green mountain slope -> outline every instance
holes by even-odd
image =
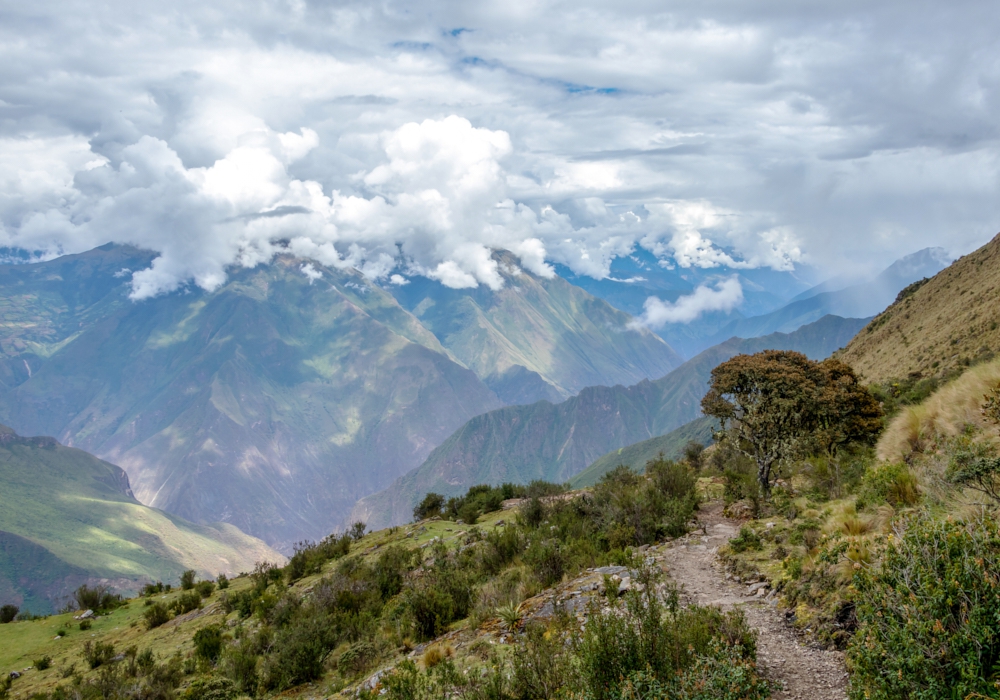
[[[606,474],[620,465],[625,465],[638,472],[642,472],[647,462],[655,459],[661,454],[668,459],[677,459],[682,456],[684,447],[690,442],[694,441],[707,446],[712,442],[712,429],[718,427],[717,423],[708,417],[701,417],[666,434],[614,450],[598,459],[570,480],[571,487],[575,489],[593,486]]]
[[[450,289],[432,280],[416,276],[407,284],[393,288],[393,295],[431,330],[448,350],[489,385],[506,404],[522,404],[544,399],[557,402],[591,385],[633,384],[643,379],[660,377],[683,361],[662,339],[645,329],[627,329],[631,317],[558,276],[546,280],[519,268],[516,256],[500,251],[494,255],[505,283],[497,292],[484,286],[474,289]]]
[[[122,590],[135,590],[141,582],[153,579],[175,580],[184,569],[194,568],[204,576],[252,570],[256,561],[280,561],[283,557],[263,543],[226,524],[198,525],[141,504],[132,496],[126,472],[81,450],[62,446],[50,437],[23,438],[4,426],[0,426],[0,567],[0,601],[18,603],[38,613],[50,608],[82,583],[107,582]]]
[[[114,246],[35,265],[0,266],[0,297],[4,302],[2,321],[14,339],[6,345],[0,385],[0,418],[24,434],[50,434],[120,465],[129,472],[136,495],[143,502],[197,522],[226,521],[287,551],[296,540],[322,537],[338,525],[358,498],[384,487],[396,477],[419,465],[430,451],[469,418],[501,405],[493,393],[469,370],[452,360],[433,334],[385,292],[356,272],[315,266],[319,279],[303,275],[303,261],[283,256],[267,267],[231,270],[229,282],[212,294],[193,289],[136,304],[127,300],[127,272],[149,263],[149,253]]]
[[[712,368],[737,354],[770,349],[798,350],[814,358],[823,358],[847,343],[866,321],[828,316],[789,334],[778,333],[753,339],[734,338],[701,353],[662,378],[625,387],[589,387],[564,402],[554,405],[544,401],[529,405],[502,408],[471,419],[434,450],[420,467],[399,478],[388,489],[358,501],[351,518],[366,520],[373,528],[409,520],[414,503],[429,490],[453,496],[480,482],[495,484],[509,481],[525,483],[536,478],[563,483],[612,450],[667,433],[699,417],[701,399],[706,390]]]

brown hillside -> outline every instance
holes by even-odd
[[[921,376],[945,375],[1000,351],[1000,234],[982,248],[958,260],[914,291],[912,286],[902,292],[896,302],[870,322],[837,356],[851,365],[869,381],[882,382],[917,374]]]

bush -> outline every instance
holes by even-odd
[[[946,472],[946,478],[956,485],[973,489],[987,496],[996,503],[1000,503],[1000,457],[993,446],[987,444],[964,441],[966,444],[955,450]]]
[[[742,526],[737,536],[729,541],[728,545],[732,552],[737,553],[741,553],[747,551],[759,551],[762,547],[762,542],[760,536],[751,528],[747,526]]]
[[[921,496],[916,477],[910,471],[904,463],[882,463],[868,470],[864,475],[858,497],[858,506],[862,507],[887,503],[894,507],[917,505]]]
[[[196,631],[193,640],[195,647],[195,656],[199,658],[214,664],[218,659],[221,653],[223,644],[222,627],[218,625],[210,625]]]
[[[695,667],[699,658],[713,656],[729,646],[740,659],[753,662],[756,652],[756,636],[746,623],[741,610],[724,613],[718,609],[693,606],[682,609],[677,605],[677,593],[672,591],[664,605],[656,595],[654,572],[648,568],[638,572],[643,590],[627,591],[622,602],[613,603],[613,611],[603,612],[594,604],[579,649],[579,670],[587,695],[595,700],[610,700],[621,697],[629,677],[636,673],[644,673],[648,679],[663,683],[675,678],[678,673]],[[673,697],[673,695],[633,697]]]
[[[219,591],[224,590],[229,588],[229,581],[227,577],[224,573],[220,573],[217,578],[217,584]]]
[[[265,686],[270,689],[285,690],[319,678],[323,672],[323,662],[332,647],[331,627],[330,620],[320,615],[309,614],[298,617],[294,624],[286,625],[276,637],[271,655],[265,665]]]
[[[1000,535],[996,521],[986,517],[972,522],[934,521],[925,516],[908,519],[901,537],[890,538],[873,568],[863,568],[855,574],[857,631],[849,646],[848,657],[853,672],[851,698],[881,700],[904,697],[913,699],[995,697],[994,677],[1000,660],[1000,638],[996,633],[996,620],[1000,618],[1000,597],[996,592],[1000,579]]]
[[[353,541],[360,541],[364,537],[366,530],[366,523],[358,521],[353,523],[348,533]]]
[[[259,688],[259,675],[258,671],[259,657],[251,639],[243,638],[238,645],[230,647],[224,651],[219,665],[225,677],[231,680],[240,694],[255,697]]]
[[[87,640],[83,646],[82,654],[91,669],[95,669],[113,660],[116,654],[113,644],[101,642],[94,642]]]
[[[150,606],[144,611],[143,615],[147,629],[153,629],[166,623],[170,618],[170,614],[167,608],[161,603],[157,602]]]
[[[194,588],[202,598],[206,598],[210,596],[214,590],[215,584],[211,581],[206,580],[197,583]]]
[[[19,612],[19,607],[11,604],[4,604],[0,609],[0,623],[4,624],[12,622],[17,616]]]
[[[422,501],[418,505],[414,507],[413,514],[414,521],[420,521],[431,517],[440,515],[445,502],[444,497],[440,494],[431,492],[426,494]]]
[[[236,685],[231,679],[221,676],[210,676],[194,680],[181,696],[182,700],[235,700],[240,694]]]
[[[82,631],[86,631],[92,629],[92,620],[86,619],[79,622],[79,629]]]
[[[185,570],[180,577],[180,584],[183,591],[191,590],[195,584],[196,572],[193,570]]]
[[[303,541],[294,545],[294,553],[285,569],[286,578],[291,583],[307,575],[318,573],[326,562],[344,557],[349,553],[351,543],[354,539],[350,533],[345,533],[340,536],[330,535],[318,543]]]
[[[170,608],[176,615],[180,615],[198,609],[202,608],[202,600],[201,595],[196,591],[192,590],[182,594],[170,604]]]
[[[161,582],[154,583],[149,583],[144,586],[142,590],[142,595],[148,598],[155,594],[164,592],[164,584]]]
[[[52,656],[45,655],[39,659],[34,660],[33,665],[34,669],[40,671],[46,670],[51,667],[52,663]]]
[[[99,585],[92,588],[85,584],[77,589],[74,593],[74,599],[79,610],[91,610],[98,612],[112,610],[123,605],[123,601],[120,595],[113,594],[107,586]]]

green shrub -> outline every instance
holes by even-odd
[[[720,609],[694,606],[681,609],[677,604],[677,593],[672,591],[665,606],[655,594],[655,578],[652,570],[644,569],[638,573],[642,589],[628,591],[610,613],[603,612],[595,605],[591,608],[587,626],[579,646],[579,670],[587,696],[597,700],[610,700],[621,697],[621,689],[632,674],[645,673],[651,679],[661,683],[671,680],[680,672],[694,667],[700,657],[713,655],[720,648],[731,647],[740,658],[753,662],[756,654],[756,639],[739,609],[724,614]]]
[[[195,647],[195,656],[214,664],[218,659],[221,653],[223,644],[222,627],[218,625],[210,625],[196,631],[193,640]]]
[[[170,614],[166,606],[158,602],[150,606],[144,611],[143,615],[147,629],[153,629],[166,623],[170,618]]]
[[[52,663],[52,656],[45,655],[39,659],[34,660],[33,665],[34,669],[40,671],[46,670],[51,667]]]
[[[104,642],[87,640],[84,645],[82,655],[91,669],[95,669],[111,661],[116,655],[113,644]]]
[[[908,520],[901,538],[891,537],[872,567],[859,570],[854,578],[858,629],[849,646],[848,659],[853,672],[850,696],[855,699],[887,700],[902,697],[918,700],[942,698],[995,697],[996,670],[1000,664],[1000,638],[996,631],[996,622],[1000,617],[1000,596],[996,595],[1000,579],[1000,535],[996,521],[987,517],[967,523],[948,520],[936,522],[925,516]]]
[[[194,590],[190,590],[182,594],[170,604],[170,608],[177,616],[200,608],[202,607],[202,599],[200,594]]]
[[[414,507],[413,514],[414,521],[420,521],[431,517],[440,515],[445,502],[444,497],[440,494],[431,492],[426,494],[420,503]]]
[[[197,583],[194,588],[202,598],[206,598],[210,596],[214,590],[215,584],[211,581],[206,580]]]
[[[181,696],[182,700],[235,700],[240,694],[236,684],[228,677],[211,675],[194,680]]]
[[[86,619],[79,622],[79,629],[82,631],[89,631],[92,627],[92,620]]]
[[[407,592],[406,603],[414,618],[415,630],[420,639],[430,639],[439,635],[447,624],[455,618],[455,605],[451,596],[446,592],[433,585],[410,588]]]
[[[966,439],[962,445],[954,451],[945,476],[951,482],[959,486],[973,489],[987,496],[996,503],[1000,503],[1000,458],[992,445],[981,443],[971,443]]]
[[[195,584],[196,572],[193,570],[185,570],[180,577],[180,584],[183,591],[191,590]]]
[[[753,529],[748,526],[742,526],[737,536],[729,541],[728,546],[735,553],[740,553],[748,551],[758,551],[762,549],[762,542],[760,537]]]
[[[224,676],[231,680],[240,694],[256,697],[259,687],[259,656],[252,639],[244,638],[237,645],[227,648],[222,655],[219,666]]]
[[[303,541],[294,545],[294,552],[285,568],[285,575],[289,583],[296,581],[304,576],[319,573],[323,565],[328,562],[346,556],[350,550],[351,543],[354,539],[350,533],[345,533],[340,536],[330,535],[318,543]]]
[[[142,590],[142,595],[148,598],[158,593],[162,593],[164,590],[164,584],[161,582],[149,583],[144,586]]]
[[[79,610],[91,610],[97,612],[112,610],[121,606],[125,603],[120,595],[112,593],[107,586],[100,585],[92,587],[84,584],[74,592],[74,599]]]
[[[371,642],[363,640],[351,645],[341,654],[337,662],[337,668],[343,676],[350,678],[358,675],[366,671],[377,657],[377,650]]]
[[[220,573],[217,578],[217,585],[219,590],[225,590],[229,588],[229,581],[227,577],[224,573]]]
[[[859,507],[878,505],[886,503],[894,507],[900,507],[916,505],[920,500],[921,496],[917,480],[906,465],[901,463],[892,464],[888,463],[883,463],[870,468],[864,475],[858,497]]]
[[[4,604],[0,609],[0,623],[4,624],[12,622],[17,616],[19,612],[19,607],[11,604]]]
[[[332,646],[331,623],[324,616],[310,614],[297,617],[294,624],[287,624],[276,636],[271,653],[265,665],[264,682],[265,687],[275,690],[285,690],[319,678],[323,672],[323,663]]]

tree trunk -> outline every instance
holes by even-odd
[[[758,460],[757,464],[758,474],[758,481],[762,496],[766,499],[770,494],[770,475],[772,464],[772,460]]]

